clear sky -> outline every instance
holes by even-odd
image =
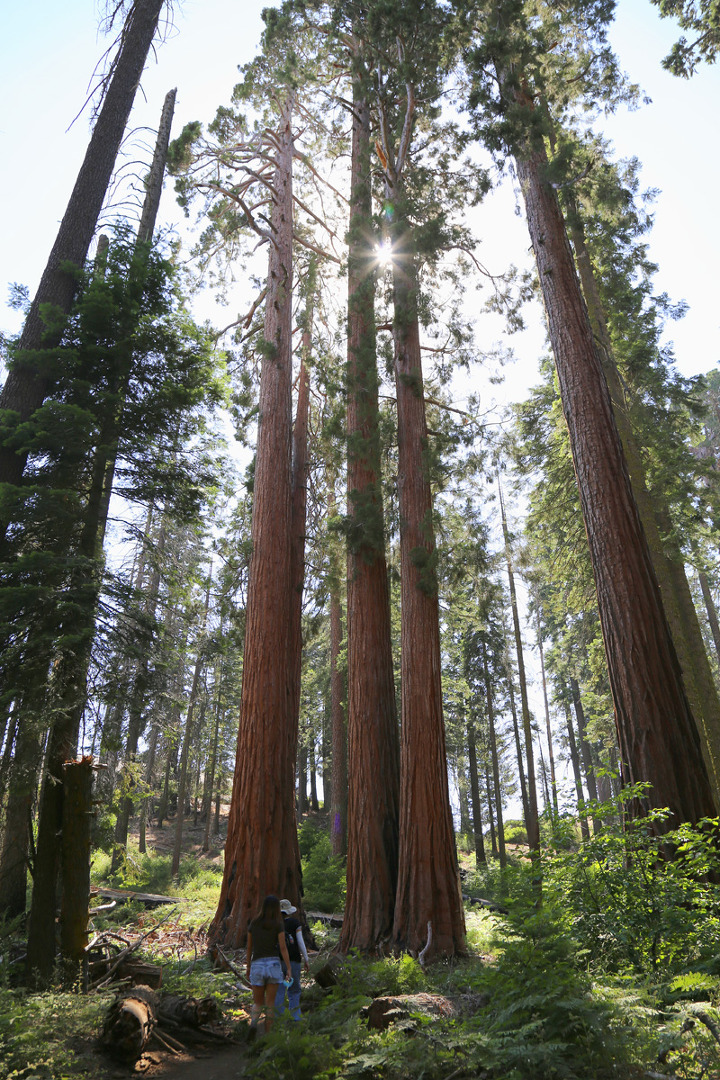
[[[642,185],[660,189],[650,250],[661,268],[658,283],[674,300],[687,299],[690,315],[670,328],[682,372],[690,374],[708,369],[720,360],[720,317],[718,259],[720,228],[716,196],[720,166],[717,112],[720,99],[720,68],[705,68],[690,81],[677,80],[663,71],[659,63],[677,34],[672,23],[660,19],[650,0],[620,0],[613,41],[624,67],[653,100],[637,112],[609,118],[604,127],[622,156],[636,155],[643,164]],[[87,143],[89,123],[87,112],[67,130],[85,100],[93,69],[110,41],[98,35],[98,4],[93,0],[29,0],[4,6],[0,52],[0,162],[0,294],[3,304],[0,328],[17,330],[20,316],[4,308],[7,283],[17,281],[35,290]],[[226,101],[237,77],[237,66],[252,57],[261,31],[260,4],[254,0],[183,0],[175,5],[174,22],[147,69],[132,122],[137,130],[156,125],[166,90],[178,87],[174,132],[190,119],[211,120],[217,105]],[[521,260],[528,250],[524,222],[512,216],[512,197],[497,202],[507,213],[490,213],[483,255],[498,271],[506,259]],[[172,190],[167,191],[160,215],[175,214]],[[527,369],[533,370],[535,357],[526,356]],[[130,160],[137,155],[137,144],[130,146]]]

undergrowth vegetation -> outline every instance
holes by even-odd
[[[592,815],[606,824],[587,844],[577,843],[577,822],[569,818],[544,823],[541,904],[538,870],[527,857],[514,857],[504,871],[495,863],[476,870],[466,854],[465,891],[502,905],[507,913],[466,907],[468,956],[454,963],[440,962],[425,969],[411,956],[376,958],[334,955],[338,934],[319,921],[310,927],[320,952],[312,963],[315,971],[333,955],[337,984],[327,991],[310,979],[302,989],[303,1024],[281,1016],[269,1034],[250,1046],[245,1044],[250,995],[232,974],[213,971],[205,954],[158,954],[149,940],[142,955],[163,966],[163,990],[197,997],[215,995],[230,1034],[243,1045],[237,1048],[238,1073],[251,1078],[394,1080],[532,1080],[676,1077],[680,1080],[709,1080],[720,1075],[720,904],[715,822],[658,837],[654,819],[618,826],[624,807],[594,806]],[[6,927],[0,943],[0,1075],[19,1080],[113,1076],[113,1067],[93,1050],[111,994],[29,993],[13,982],[11,961],[17,953],[18,927]],[[149,912],[134,902],[95,917],[95,928],[134,934],[168,918],[172,926],[206,926],[214,913],[222,873],[217,861],[184,858],[178,880],[170,876],[170,856],[132,852],[111,879],[109,860],[101,854],[94,863],[93,879],[135,889],[184,897],[176,908]],[[344,901],[341,863],[332,857],[325,833],[307,821],[300,836],[308,910],[340,910]],[[378,997],[404,995],[403,1016],[386,1030],[370,1030],[362,1010]],[[426,1015],[422,995],[441,997],[453,1013],[441,1019]]]

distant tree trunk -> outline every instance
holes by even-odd
[[[182,848],[183,828],[185,813],[185,801],[186,797],[189,753],[195,727],[193,720],[198,697],[200,678],[205,658],[202,647],[197,654],[185,725],[180,756],[180,770],[178,788],[178,803],[175,824],[175,834],[171,874],[173,878],[178,878]],[[210,584],[208,581],[208,596]]]
[[[472,816],[476,866],[487,865],[487,858],[484,843],[481,804],[480,796],[474,719],[472,715],[468,714],[466,727],[467,733],[469,774],[471,794]]]
[[[541,677],[548,746],[550,775],[552,795],[552,806],[555,817],[559,817],[559,811],[553,742],[547,691],[547,683],[545,669],[542,630],[539,609],[536,613],[536,625],[541,673]]]
[[[503,869],[507,861],[506,854],[502,805],[502,794],[500,778],[499,758],[495,722],[495,709],[487,653],[486,642],[482,641],[483,666],[488,722],[488,732],[491,755],[494,797],[495,796],[498,837],[498,847],[500,864]]]
[[[29,852],[32,830],[32,814],[37,788],[39,771],[41,766],[44,733],[39,715],[33,716],[23,708],[23,723],[19,725],[15,743],[13,765],[9,781],[7,801],[5,807],[2,852],[0,856],[0,915],[10,920],[26,911]],[[42,702],[45,697],[45,680],[39,680],[38,685]]]
[[[509,532],[506,519],[502,491],[498,476],[498,485],[507,570],[508,576],[521,698],[521,706],[525,747],[525,760],[527,764],[527,814],[525,822],[529,848],[532,856],[537,859],[540,853],[540,840],[539,821],[531,722],[528,698],[522,642]]]
[[[720,664],[720,624],[716,607],[711,592],[707,575],[704,571],[698,569],[698,578],[706,610],[708,620],[717,656],[718,661]]]
[[[136,667],[128,708],[128,727],[125,751],[125,762],[128,766],[135,761],[139,743],[146,722],[145,711],[146,697],[150,674],[150,641],[146,639],[143,650]],[[123,798],[117,815],[114,839],[115,843],[111,865],[114,870],[120,866],[127,843],[129,824],[135,801],[129,791]],[[166,540],[166,528],[163,520],[160,525],[156,543],[158,557],[147,589],[143,607],[148,620],[153,620],[158,602],[161,576],[159,559],[163,553]],[[149,508],[144,541],[148,541],[152,518],[152,508]],[[141,587],[146,545],[144,542],[138,580]],[[172,621],[174,609],[169,616]]]
[[[48,334],[40,311],[43,305],[50,304],[66,313],[70,310],[76,287],[75,277],[62,268],[65,262],[82,268],[87,255],[147,57],[153,39],[164,0],[136,0],[126,20],[120,48],[85,156],[46,266],[26,320],[18,347],[20,353],[55,345],[58,339],[56,331]],[[48,383],[35,365],[13,368],[8,374],[0,399],[0,409],[10,409],[19,413],[21,420],[27,420],[42,403],[48,392]],[[16,453],[12,448],[0,447],[0,483],[19,484],[27,458],[27,452]]]
[[[450,764],[451,771],[454,773],[457,790],[459,809],[459,831],[463,836],[469,835],[472,830],[471,803],[467,764],[463,752],[455,752],[454,759]]]
[[[578,683],[575,678],[571,678],[570,683],[573,704],[577,721],[581,755],[585,774],[586,783],[591,800],[597,802],[599,798],[591,747],[587,737],[585,716]],[[593,816],[593,831],[596,835],[602,827],[602,821],[598,818]]]
[[[389,204],[396,208],[392,226],[395,371],[398,426],[398,491],[401,562],[401,761],[399,870],[393,931],[394,942],[407,949],[420,950],[426,945],[428,923],[432,923],[431,955],[454,956],[465,952],[465,924],[449,795],[442,698],[438,600],[432,498],[427,459],[428,436],[425,413],[417,300],[417,270],[409,223],[403,216],[404,193],[387,170]]]
[[[221,656],[216,681],[216,703],[215,720],[211,758],[208,782],[208,802],[206,816],[205,829],[202,848],[203,852],[207,852],[210,848],[210,840],[212,813],[212,799],[217,769],[219,742],[220,722],[222,711],[222,698],[221,694],[222,684],[223,660]],[[221,637],[222,635],[222,623],[221,625]]]
[[[493,810],[493,795],[492,791],[489,770],[485,764],[485,781],[488,810],[488,816],[491,840],[491,853],[493,858],[498,859],[498,849],[495,822],[495,816]]]
[[[309,809],[308,794],[308,748],[303,744],[299,746],[297,766],[297,811],[299,815],[307,814]]]
[[[668,807],[670,812],[665,829],[717,813],[696,724],[683,689],[681,673],[633,496],[607,387],[577,277],[556,192],[547,178],[547,159],[544,147],[539,141],[516,154],[516,164],[545,305],[593,567],[624,773],[628,782],[648,781],[652,789],[637,806]],[[512,92],[516,102],[530,114],[534,104]]]
[[[148,812],[148,804],[152,797],[152,781],[155,764],[159,734],[159,727],[156,720],[152,726],[148,748],[148,753],[145,771],[145,779],[146,791],[143,795],[140,809],[138,831],[139,831],[138,848],[140,854],[146,854],[146,827]]]
[[[504,643],[505,641],[505,656],[508,673],[508,691],[514,738],[523,812],[523,821],[527,824],[529,816],[529,809],[525,763],[522,751],[517,712],[514,684],[515,673],[510,654],[508,639],[508,634],[504,610],[501,614]]]
[[[245,942],[248,922],[267,893],[281,895],[301,906],[301,872],[295,811],[293,761],[288,759],[288,731],[292,724],[289,661],[289,632],[291,585],[291,549],[292,425],[291,402],[292,362],[292,94],[286,98],[275,139],[276,161],[272,190],[271,232],[264,334],[267,345],[262,365],[252,524],[252,554],[248,589],[241,703],[235,772],[227,836],[224,875],[218,907],[210,931],[210,940],[239,948]]]
[[[374,232],[371,202],[370,119],[368,106],[356,83],[353,89],[351,181],[348,265],[348,381],[347,404],[348,452],[347,478],[348,550],[347,584],[348,686],[348,778],[347,898],[340,941],[342,951],[375,949],[392,931],[397,875],[398,845],[399,748],[391,638],[390,610],[381,483],[380,439],[378,421],[378,381],[374,311],[375,271],[367,256]]]
[[[586,813],[584,807],[585,802],[582,784],[582,777],[576,739],[569,706],[566,703],[566,720],[569,748],[575,783],[579,821],[583,840],[589,840],[589,827]]]
[[[310,785],[310,810],[316,814],[319,810],[319,806],[317,788],[317,777],[316,762],[315,745],[313,741],[309,749],[309,763]]]
[[[166,748],[166,758],[163,783],[163,788],[158,807],[158,813],[157,828],[161,829],[168,813],[169,799],[169,781],[175,754],[175,749],[172,744],[168,741]]]
[[[331,706],[332,738],[331,831],[332,854],[341,856],[347,853],[347,814],[348,792],[347,742],[347,734],[343,701],[345,686],[344,674],[340,662],[340,651],[342,640],[342,618],[341,603],[336,584],[331,588],[330,601]]]

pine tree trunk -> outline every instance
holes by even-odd
[[[498,483],[502,525],[509,585],[520,689],[523,730],[525,745],[525,759],[527,766],[527,812],[525,821],[529,848],[533,858],[538,859],[540,852],[540,841],[539,820],[531,723],[520,625],[509,532],[508,530],[502,493],[498,478]]]
[[[395,943],[410,950],[420,950],[426,945],[428,924],[432,925],[431,955],[456,956],[465,951],[465,925],[449,796],[442,698],[438,600],[432,498],[427,459],[428,437],[425,413],[417,304],[417,271],[414,252],[409,244],[409,224],[402,216],[402,191],[390,187],[388,194],[396,215],[392,226],[395,371],[398,426],[398,491],[401,562],[401,762],[399,867],[393,934]]]
[[[348,440],[348,596],[347,600],[348,670],[348,782],[347,897],[339,948],[371,950],[391,934],[397,881],[398,839],[399,750],[391,637],[389,589],[385,552],[385,531],[382,499],[378,418],[378,382],[374,310],[374,269],[367,263],[368,238],[374,235],[371,204],[370,123],[368,105],[354,84],[348,267],[348,387],[347,410]]]
[[[40,718],[25,714],[18,729],[5,809],[2,850],[0,857],[0,916],[11,919],[25,912],[27,899],[27,881],[32,822],[32,810],[37,791],[38,777],[42,759],[43,740]],[[42,697],[44,701],[44,682],[40,682]]]
[[[547,690],[547,683],[545,670],[542,631],[540,621],[540,614],[538,609],[537,614],[537,636],[541,673],[541,677],[549,758],[550,777],[552,794],[552,805],[555,817],[559,817],[559,811],[553,742]]]
[[[575,678],[571,678],[570,682],[572,699],[577,721],[581,755],[585,774],[585,779],[591,801],[597,802],[599,798],[591,747],[587,737],[586,722],[578,683]],[[602,827],[602,822],[597,818],[593,818],[593,832],[597,835]]]
[[[309,809],[308,796],[308,748],[304,745],[300,745],[298,753],[297,776],[297,811],[300,816],[307,814]]]
[[[487,864],[487,858],[484,844],[482,815],[480,795],[474,719],[470,714],[467,720],[467,734],[469,769],[475,854],[476,860],[476,867]]]
[[[212,753],[208,782],[208,801],[204,835],[202,849],[206,853],[210,848],[210,840],[212,816],[212,803],[217,767],[219,743],[220,721],[222,713],[221,698],[223,665],[223,658],[221,657],[216,680],[216,706]],[[221,637],[222,635],[222,623],[221,625]]]
[[[200,677],[205,658],[202,649],[197,654],[183,737],[180,758],[180,771],[178,787],[178,802],[175,823],[175,833],[171,874],[173,878],[178,878],[182,848],[183,828],[185,813],[185,804],[187,785],[188,766],[190,747],[194,732],[193,718],[198,696]],[[208,591],[206,601],[206,616],[209,596],[210,582],[208,580]]]
[[[588,841],[590,835],[588,822],[584,807],[585,800],[582,785],[582,776],[576,739],[569,706],[566,705],[566,722],[569,748],[575,784],[578,810],[578,817],[582,836],[584,841]]]
[[[707,575],[704,571],[698,569],[698,578],[706,610],[706,612],[718,661],[720,664],[720,624],[716,607],[711,592]]]
[[[485,769],[485,785],[488,810],[488,815],[491,843],[491,854],[494,859],[498,859],[498,849],[495,822],[495,816],[493,812],[493,798],[489,771],[486,764]]]
[[[682,683],[682,678],[631,488],[607,387],[578,282],[556,192],[546,178],[547,158],[541,145],[516,156],[517,173],[522,188],[530,234],[540,280],[591,555],[625,777],[628,782],[648,781],[652,788],[638,806],[668,807],[670,812],[665,828],[715,815],[715,805],[696,726]]]
[[[500,779],[499,760],[495,723],[495,712],[492,689],[492,683],[489,670],[486,645],[484,640],[482,644],[483,662],[483,671],[485,686],[488,721],[488,733],[490,745],[492,767],[493,787],[496,809],[496,814],[498,837],[498,848],[500,864],[503,869],[506,865],[506,854],[502,805],[502,795]]]
[[[256,913],[265,894],[274,893],[300,905],[301,873],[294,800],[294,771],[287,751],[292,723],[291,706],[289,631],[291,588],[291,488],[292,484],[291,403],[292,363],[292,95],[286,99],[277,136],[271,219],[271,235],[264,333],[266,349],[262,364],[252,526],[252,553],[248,590],[242,688],[236,762],[227,838],[224,876],[218,908],[210,930],[210,940],[237,947],[244,943],[249,919]]]
[[[19,343],[20,352],[48,347],[57,343],[57,337],[47,337],[40,309],[49,303],[66,313],[70,310],[76,287],[75,277],[61,268],[66,262],[81,268],[85,261],[152,41],[164,0],[136,0],[126,21],[121,45],[100,111],[80,170],[46,266],[26,320]],[[11,409],[19,412],[21,420],[27,420],[42,403],[48,391],[46,380],[35,365],[10,370],[0,396],[0,409]],[[0,447],[0,482],[18,484],[25,468],[26,453],[16,454],[11,448]]]

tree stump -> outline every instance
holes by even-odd
[[[367,1019],[368,1027],[377,1030],[385,1030],[393,1023],[407,1019],[415,1013],[439,1019],[451,1018],[459,1015],[455,1006],[449,999],[439,995],[422,993],[413,995],[404,995],[380,997],[373,1000],[371,1004],[362,1010],[362,1015]]]
[[[63,785],[64,791],[61,842],[62,891],[61,896],[61,951],[65,985],[73,985],[81,974],[88,940],[92,803],[93,757],[84,757],[79,760],[65,762],[63,769]]]

